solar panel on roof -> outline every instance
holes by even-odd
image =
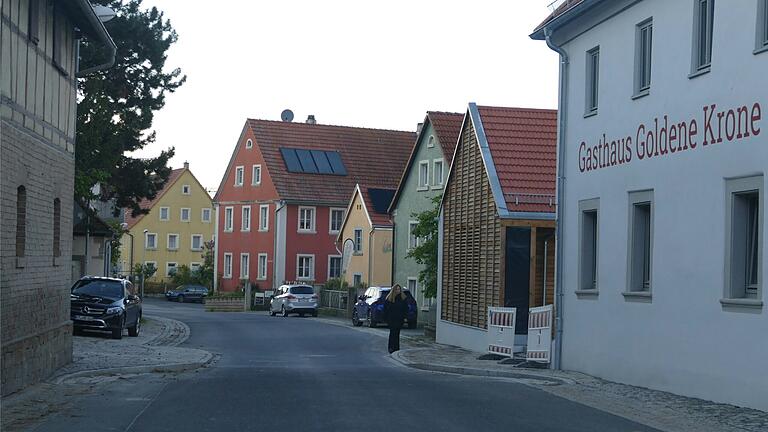
[[[302,168],[296,153],[295,149],[285,148],[280,148],[281,153],[283,157],[286,167],[289,172],[303,172]]]
[[[304,173],[318,173],[318,170],[313,159],[310,151],[302,149],[296,149],[296,153]]]
[[[311,154],[318,169],[318,172],[322,174],[333,174],[333,171],[326,155],[327,153],[326,151],[316,150],[311,150]]]
[[[340,155],[338,152],[334,152],[328,151],[326,154],[332,169],[333,173],[337,175],[348,175],[344,165]]]

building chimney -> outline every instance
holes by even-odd
[[[308,115],[306,122],[306,124],[310,124],[313,125],[317,123],[314,115]]]
[[[184,169],[189,169],[189,164],[186,160],[183,165],[184,167]]]
[[[420,123],[417,123],[416,133],[417,135],[420,134],[423,128],[423,123],[419,122]]]

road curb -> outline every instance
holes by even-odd
[[[563,378],[528,371],[513,372],[455,366],[412,362],[404,358],[401,353],[410,351],[414,351],[417,349],[407,349],[394,352],[389,356],[394,360],[410,368],[427,371],[457,374],[471,376],[536,380],[546,381],[548,385],[574,384],[574,381]]]
[[[61,384],[66,381],[77,378],[84,377],[106,376],[113,375],[167,372],[175,373],[184,372],[197,369],[205,366],[209,364],[213,361],[214,357],[212,353],[206,351],[206,355],[204,360],[193,362],[189,362],[134,366],[113,368],[109,368],[86,370],[60,376],[51,381],[53,384]]]

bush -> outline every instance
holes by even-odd
[[[347,290],[349,286],[347,282],[340,278],[332,278],[327,280],[323,287],[324,290]]]
[[[215,299],[234,299],[238,298],[242,299],[244,297],[244,293],[241,291],[225,292],[219,291],[217,292],[212,294],[208,296],[208,298]]]

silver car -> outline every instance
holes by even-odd
[[[303,317],[306,314],[310,314],[315,318],[318,314],[318,297],[314,292],[313,286],[308,285],[282,285],[274,294],[271,298],[269,311],[272,317],[279,313],[283,316],[287,317],[290,313],[296,313]]]

